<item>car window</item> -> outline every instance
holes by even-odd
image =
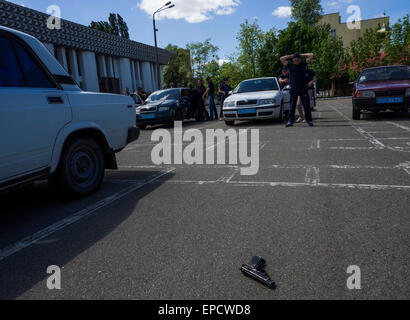
[[[17,56],[20,62],[20,64],[23,70],[24,75],[26,79],[28,87],[41,88],[51,88],[55,87],[53,84],[40,68],[35,61],[31,58],[23,47],[19,44],[15,42],[14,44],[16,51]]]
[[[26,85],[22,74],[10,40],[9,39],[0,37],[0,87],[25,87]]]
[[[279,90],[276,80],[277,79],[271,78],[269,79],[262,79],[248,80],[241,82],[238,86],[234,91],[234,93],[244,93],[251,92],[270,91]]]
[[[156,92],[155,92],[148,97],[147,102],[165,100],[178,100],[180,97],[180,90],[178,89],[171,89],[169,90],[164,90]]]
[[[398,66],[396,67],[385,67],[374,69],[364,70],[359,79],[359,83],[371,82],[372,81],[377,81],[381,82],[382,81],[405,80],[410,80],[410,68],[405,66]]]

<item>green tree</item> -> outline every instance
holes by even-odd
[[[90,23],[90,27],[101,31],[122,37],[128,39],[130,38],[127,24],[119,14],[110,13],[108,20],[109,21],[93,21]]]
[[[264,34],[264,35],[261,47],[259,48],[257,58],[258,72],[261,76],[265,77],[277,75],[278,69],[278,65],[277,61],[279,61],[280,57],[277,52],[276,47],[278,40],[275,28],[273,28]]]
[[[190,58],[190,54],[188,50],[179,47],[171,44],[169,44],[165,49],[173,53],[169,62],[164,68],[163,73],[164,83],[165,87],[170,87],[171,83],[176,84],[181,83],[187,86],[192,83],[192,76]]]
[[[215,80],[213,81],[218,81],[219,71],[220,67],[218,61],[214,60],[213,60],[207,64],[205,68],[206,74],[208,76]]]
[[[291,5],[292,9],[291,13],[294,20],[307,25],[313,25],[317,23],[320,17],[323,13],[323,9],[320,3],[320,0],[290,0]]]
[[[219,81],[216,83],[221,83],[224,78],[229,78],[231,87],[235,88],[240,82],[246,79],[246,77],[243,72],[243,71],[240,67],[239,62],[232,59],[232,61],[223,64],[219,69],[218,76],[215,80],[215,81]]]
[[[189,50],[191,57],[191,61],[193,70],[193,74],[195,77],[203,79],[206,75],[206,67],[208,63],[214,60],[218,60],[219,58],[217,54],[220,48],[211,43],[210,37],[203,42],[194,42],[187,44],[186,48]]]
[[[313,45],[312,51],[315,53],[315,57],[312,62],[311,67],[315,72],[318,78],[317,87],[318,85],[319,90],[325,90],[334,89],[336,80],[342,76],[343,72],[343,63],[345,55],[345,50],[343,46],[343,42],[340,37],[332,39],[330,33],[330,25],[322,26],[316,27],[316,36],[312,43]]]
[[[397,64],[410,65],[410,17],[408,13],[407,15],[397,21],[391,28],[387,28],[386,35],[384,43],[385,53],[381,55],[380,59],[386,64]]]
[[[377,30],[375,29],[367,29],[363,35],[359,39],[352,41],[348,49],[348,54],[346,61],[345,68],[351,80],[356,80],[363,69],[378,66],[385,64],[384,57],[385,59],[385,35]]]
[[[256,19],[251,25],[246,18],[245,22],[240,25],[240,30],[237,36],[237,39],[239,43],[238,49],[239,51],[239,55],[238,60],[242,66],[245,73],[250,77],[257,77],[258,73],[258,51],[263,47],[264,34],[259,25]]]

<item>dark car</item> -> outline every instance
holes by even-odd
[[[169,89],[157,91],[151,94],[147,99],[143,105],[137,108],[137,124],[142,130],[148,125],[165,124],[169,124],[175,121],[183,121],[187,116],[190,105],[190,93],[189,89],[183,88],[177,88],[175,89]]]
[[[371,68],[363,70],[355,84],[353,95],[353,120],[360,120],[361,111],[384,111],[388,110],[404,112],[407,113],[410,107],[410,66],[387,66]]]

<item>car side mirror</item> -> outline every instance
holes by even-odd
[[[233,91],[230,91],[229,90],[228,95],[232,95],[233,93]]]
[[[349,82],[348,85],[354,85],[356,83],[354,82]]]
[[[288,85],[284,87],[283,90],[284,91],[290,91],[291,89],[290,85]]]

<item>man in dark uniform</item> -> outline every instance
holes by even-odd
[[[312,60],[315,54],[311,53],[305,54],[295,53],[294,55],[290,55],[281,57],[280,59],[283,65],[288,67],[289,71],[290,82],[291,90],[290,92],[291,96],[291,108],[290,113],[289,120],[286,127],[292,127],[294,123],[295,119],[295,114],[297,103],[298,97],[300,97],[302,102],[305,113],[306,120],[309,126],[313,126],[312,116],[309,99],[307,83],[306,76],[307,66]],[[292,62],[287,61],[292,58]],[[302,58],[306,58],[306,60],[302,60]]]
[[[287,67],[284,67],[283,66],[281,75],[278,77],[280,86],[281,90],[289,84],[289,71]]]
[[[218,93],[220,94],[220,102],[221,106],[220,113],[220,120],[222,120],[223,116],[223,105],[226,98],[228,97],[230,91],[234,90],[230,87],[229,83],[229,79],[228,78],[224,78],[223,82],[220,86]]]
[[[197,97],[197,102],[199,110],[199,117],[201,122],[206,120],[206,114],[204,97],[206,90],[202,80],[200,78],[197,83],[197,87],[196,90],[198,94]]]

